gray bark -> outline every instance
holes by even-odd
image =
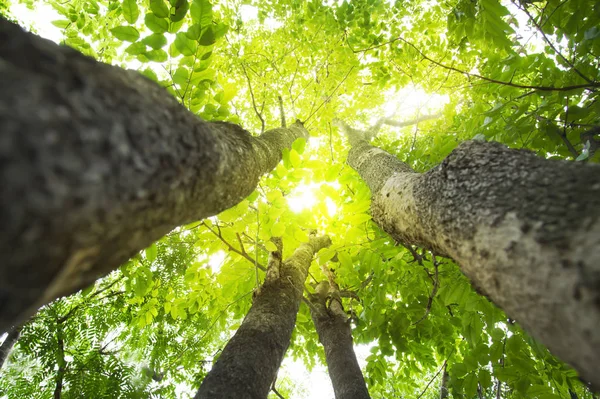
[[[347,129],[352,147],[347,161],[362,177],[372,190],[372,219],[397,241],[405,244],[418,245],[455,260],[475,287],[515,319],[534,337],[546,345],[554,354],[570,364],[597,389],[600,385],[600,305],[600,165],[595,165],[543,159],[528,151],[510,149],[498,143],[471,141],[462,143],[440,165],[421,175],[383,150],[371,146],[351,129]]]
[[[448,397],[448,382],[449,376],[447,370],[447,364],[445,363],[444,365],[441,383],[440,382],[439,398],[442,399],[447,399]]]
[[[60,46],[23,31],[19,27],[0,18],[0,182],[0,258],[0,331],[23,320],[44,303],[83,288],[115,268],[177,226],[214,215],[234,205],[253,191],[260,177],[275,167],[280,160],[282,149],[290,147],[295,138],[308,136],[301,124],[271,130],[256,138],[236,125],[220,122],[208,123],[201,120],[182,106],[163,88],[138,73],[99,63],[69,48]]]
[[[310,296],[309,300],[311,304],[311,316],[320,340],[325,352],[328,370],[333,386],[336,399],[369,399],[370,396],[354,351],[351,326],[348,317],[343,308],[339,294],[334,288],[330,288],[329,282],[323,281],[317,287],[316,293]]]
[[[270,266],[279,268],[278,277],[274,278],[275,274],[267,271],[267,275],[272,277],[264,283],[255,297],[252,306],[238,330],[225,347],[219,358],[203,382],[195,398],[204,399],[234,398],[239,399],[265,399],[270,390],[286,350],[289,345],[310,264],[315,253],[331,244],[329,237],[310,237],[309,243],[303,244],[283,263],[275,260],[270,262]]]

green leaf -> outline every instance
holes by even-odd
[[[278,248],[277,247],[271,240],[265,242],[265,247],[269,252],[273,252],[277,251]]]
[[[477,376],[473,373],[471,373],[465,377],[464,384],[464,390],[467,397],[473,397],[477,392]]]
[[[128,23],[133,24],[136,22],[139,17],[140,12],[136,0],[123,0],[122,8],[123,12],[123,16]]]
[[[163,47],[167,44],[167,40],[165,36],[159,33],[155,33],[142,39],[142,42],[154,49],[159,49]]]
[[[55,20],[51,22],[52,24],[53,25],[61,29],[64,29],[68,27],[71,23],[71,21],[67,20]]]
[[[182,67],[179,67],[173,75],[173,82],[183,87],[187,85],[189,81],[189,72],[186,68]]]
[[[215,43],[216,39],[212,26],[209,26],[204,32],[201,37],[199,41],[199,44],[205,46],[209,46]]]
[[[144,43],[140,42],[136,42],[127,47],[125,50],[128,54],[134,55],[138,55],[144,53],[146,50],[146,46]]]
[[[190,40],[194,40],[197,41],[200,39],[202,32],[202,27],[198,24],[193,24],[193,25],[189,27],[187,33],[186,31],[186,35]]]
[[[200,25],[203,28],[210,26],[212,23],[212,6],[209,0],[194,0],[190,8],[190,12],[193,22]]]
[[[186,15],[189,8],[189,4],[187,0],[182,0],[177,3],[177,6],[175,7],[175,11],[170,17],[171,21],[176,22],[182,21]]]
[[[150,8],[153,13],[157,16],[161,18],[165,18],[169,17],[170,12],[169,8],[163,0],[150,0]]]
[[[280,222],[275,222],[271,228],[271,235],[274,237],[280,237],[284,234],[286,229],[285,224],[284,224]]]
[[[167,53],[164,50],[161,49],[157,50],[152,50],[145,53],[144,55],[151,61],[162,63],[167,61],[168,57]]]
[[[148,13],[145,17],[145,24],[152,32],[157,33],[164,33],[167,31],[169,24],[167,20],[163,18],[159,18],[159,17],[152,13]]]
[[[152,245],[145,250],[145,255],[146,259],[150,262],[154,262],[156,260],[157,254],[157,247],[155,243],[152,244]]]
[[[302,137],[301,137],[297,139],[292,143],[292,148],[299,154],[303,154],[304,151],[306,146],[306,139]]]
[[[301,159],[298,153],[295,149],[292,149],[290,152],[289,157],[290,155],[290,162],[294,168],[300,166],[301,162]]]
[[[174,43],[178,51],[182,54],[186,56],[190,56],[195,54],[197,50],[197,44],[195,41],[188,39],[185,33],[179,32],[176,36]]]

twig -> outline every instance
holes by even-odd
[[[250,93],[253,107],[257,116],[261,122],[261,134],[264,133],[265,129],[265,121],[262,115],[259,111],[257,107],[255,99],[250,78],[243,63],[241,63],[241,66],[248,83]]]
[[[280,110],[281,126],[285,128],[286,126],[285,112],[284,111],[283,100],[281,96],[282,95],[278,95],[279,107]]]
[[[543,31],[541,27],[529,12],[527,8],[518,4],[514,1],[511,2],[525,13],[536,28],[541,34],[543,38],[553,51],[566,63],[582,78],[589,83],[593,83],[593,81],[584,75],[575,67],[573,63],[566,58],[554,45],[549,39]]]
[[[205,227],[225,244],[228,248],[228,250],[232,251],[238,254],[246,259],[252,263],[261,270],[266,271],[265,267],[253,259],[244,251],[239,250],[233,246],[223,238],[220,232],[221,231],[217,232],[212,229],[203,221],[202,223]],[[218,226],[216,227],[220,230]]]
[[[434,256],[433,263],[435,271],[433,278],[433,286],[431,294],[430,294],[424,315],[418,320],[411,325],[415,325],[423,321],[427,317],[431,310],[432,304],[436,294],[439,288],[439,264]]]
[[[474,77],[491,83],[513,87],[523,89],[528,89],[540,91],[569,91],[579,89],[589,89],[595,87],[600,87],[600,82],[593,81],[587,84],[576,85],[561,87],[546,86],[524,85],[517,84],[510,82],[506,82],[493,79],[477,74],[472,73],[461,70],[454,67],[445,65],[428,57],[412,43],[400,37],[388,41],[386,44],[390,44],[396,41],[401,41],[413,48],[425,59],[442,68],[462,74],[469,77]],[[368,51],[370,48],[363,50],[357,50],[354,52]]]
[[[416,399],[420,399],[425,393],[428,389],[431,384],[444,369],[445,369],[448,359],[446,359],[443,364],[442,366],[428,383],[424,389],[421,393]]]

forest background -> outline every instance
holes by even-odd
[[[311,138],[296,141],[273,172],[264,176],[254,194],[218,216],[179,227],[90,288],[47,305],[19,329],[19,338],[0,372],[0,394],[7,398],[52,397],[60,373],[63,397],[190,397],[252,304],[252,295],[265,276],[260,269],[281,236],[286,257],[315,230],[330,236],[334,244],[320,252],[310,271],[309,283],[325,279],[321,265],[334,270],[338,285],[355,295],[343,301],[353,321],[353,338],[365,353],[364,374],[373,398],[434,398],[445,374],[452,398],[595,398],[579,380],[576,372],[548,352],[486,298],[476,293],[453,261],[434,257],[394,242],[370,220],[370,190],[346,161],[349,144],[333,122],[337,118],[359,129],[380,128],[373,143],[423,173],[441,162],[460,142],[474,138],[532,150],[540,157],[597,163],[598,136],[593,132],[600,120],[597,87],[600,53],[600,6],[590,1],[500,2],[492,0],[385,2],[374,0],[331,3],[314,2],[162,1],[1,1],[0,13],[44,35],[47,14],[61,35],[52,38],[102,62],[135,69],[165,87],[179,102],[205,120],[225,120],[256,134],[282,125],[282,112],[289,123],[300,118]],[[281,373],[276,388],[284,397],[302,397],[309,394],[294,371],[299,363],[311,369],[325,360],[306,305],[302,304],[288,356],[297,365]]]

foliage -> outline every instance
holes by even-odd
[[[52,396],[62,364],[64,371],[63,397],[188,397],[194,392],[224,343],[230,337],[250,306],[252,293],[262,279],[272,237],[283,237],[286,257],[314,230],[329,234],[335,245],[323,251],[311,269],[310,282],[324,279],[320,265],[334,269],[341,288],[354,291],[360,299],[347,299],[355,323],[354,340],[371,347],[364,372],[373,398],[435,397],[442,365],[448,363],[450,393],[456,398],[494,397],[500,388],[502,398],[567,398],[570,390],[582,398],[592,397],[574,371],[556,359],[485,298],[476,293],[455,264],[417,249],[399,246],[369,220],[370,190],[345,163],[347,144],[330,123],[335,116],[366,129],[382,117],[404,120],[439,112],[441,117],[402,128],[384,125],[374,142],[421,172],[435,166],[461,141],[479,136],[534,151],[544,157],[597,162],[599,137],[589,131],[599,125],[600,3],[583,0],[508,3],[495,0],[401,1],[360,0],[327,4],[317,1],[101,0],[45,1],[58,13],[52,24],[63,31],[63,43],[104,62],[137,69],[168,89],[183,105],[204,119],[236,122],[255,133],[280,125],[280,100],[287,120],[303,119],[312,136],[308,142],[297,141],[271,175],[265,176],[254,194],[219,216],[176,229],[90,289],[46,306],[25,327],[7,366],[1,371],[0,394],[10,398]],[[324,359],[307,307],[302,305],[289,355],[311,367]],[[41,6],[37,1],[21,0],[33,10]],[[294,392],[293,384],[285,380],[286,395]],[[0,14],[12,4],[0,0]]]

